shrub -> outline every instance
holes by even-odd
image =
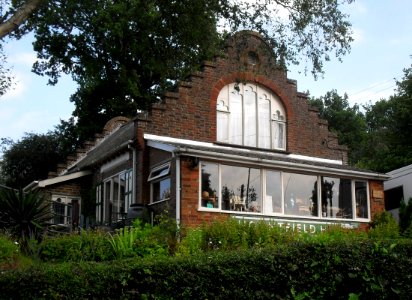
[[[45,197],[37,192],[24,193],[21,189],[19,192],[10,189],[0,189],[0,228],[5,228],[10,231],[13,236],[18,239],[22,250],[27,253],[29,250],[28,242],[32,237],[39,241],[43,233],[45,226],[48,224],[52,216],[51,214],[50,203],[45,198]]]
[[[372,223],[371,224],[372,228],[368,232],[370,237],[374,238],[378,238],[380,239],[385,238],[394,239],[399,237],[399,227],[396,221],[393,217],[389,212],[383,211],[383,212],[375,214],[372,219]]]
[[[203,252],[202,247],[202,241],[203,233],[202,229],[198,228],[190,228],[185,230],[184,231],[183,229],[180,243],[179,243],[175,254],[178,256],[193,255],[198,254]]]
[[[153,226],[147,223],[144,223],[138,219],[135,220],[132,227],[127,227],[116,230],[115,234],[110,234],[109,241],[117,258],[124,258],[137,256],[141,257],[150,256],[165,256],[174,253],[177,246],[177,227],[175,221],[162,216],[157,219],[157,225]]]
[[[264,221],[249,222],[245,220],[241,220],[233,218],[229,218],[228,220],[214,222],[210,224],[205,224],[201,227],[202,233],[202,243],[201,247],[204,251],[213,250],[225,250],[225,251],[238,249],[259,248],[280,243],[288,243],[294,241],[300,235],[297,232],[280,227],[275,223],[268,223]]]
[[[14,261],[16,257],[19,252],[19,247],[17,243],[12,241],[8,237],[1,235],[0,236],[0,266],[4,263],[8,263]]]
[[[25,299],[29,298],[54,299],[287,299],[349,299],[356,299],[356,295],[361,299],[409,299],[412,291],[412,281],[410,275],[412,264],[412,240],[400,240],[395,246],[389,242],[378,242],[368,239],[352,242],[336,241],[325,243],[298,241],[256,249],[211,252],[203,254],[183,257],[153,257],[142,259],[117,260],[112,262],[94,263],[89,262],[35,265],[29,268],[4,272],[0,278],[0,296],[6,299]]]
[[[41,260],[51,262],[58,262],[71,261],[75,262],[84,261],[106,261],[114,258],[114,254],[109,242],[107,232],[96,230],[82,230],[80,234],[76,233],[66,234],[59,236],[51,236],[45,237],[39,247],[39,256]]]

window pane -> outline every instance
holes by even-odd
[[[120,192],[119,177],[117,176],[113,178],[113,203],[112,216],[112,220],[116,220],[120,218],[120,212],[119,193]]]
[[[260,170],[256,169],[221,165],[221,177],[222,187],[221,191],[222,203],[222,209],[226,210],[239,211],[261,212],[262,207],[261,198],[261,181]]]
[[[217,111],[217,140],[219,141],[228,143],[229,141],[229,114],[224,112]]]
[[[368,213],[367,188],[367,184],[366,182],[356,181],[355,184],[356,213],[356,217],[359,218],[368,218]]]
[[[170,178],[167,178],[160,181],[156,182],[153,183],[153,202],[158,201],[170,198],[170,192],[171,182]]]
[[[322,217],[335,218],[352,218],[352,201],[351,184],[351,180],[347,179],[332,178],[328,177],[322,177]]]
[[[317,177],[315,176],[287,173],[283,173],[284,197],[285,214],[289,215],[308,216],[316,216],[318,215],[316,202],[317,204]]]
[[[257,127],[256,98],[256,94],[250,86],[246,86],[244,94],[244,114],[245,118],[244,131],[245,131],[244,136],[244,145],[247,146],[257,147]]]
[[[120,176],[120,191],[119,208],[119,212],[120,214],[124,214],[126,212],[125,205],[125,200],[126,182],[126,173],[122,173]]]
[[[150,175],[148,180],[153,180],[161,177],[164,176],[168,175],[170,171],[170,163],[167,164],[151,171]]]
[[[71,202],[70,204],[67,204],[66,208],[67,210],[66,219],[67,217],[66,222],[67,224],[71,224],[72,218],[72,207]]]
[[[218,197],[217,193],[219,188],[218,185],[219,184],[218,165],[210,163],[202,163],[201,170],[201,207],[216,208],[218,207]]]
[[[259,140],[258,147],[263,148],[271,148],[270,139],[270,104],[269,99],[259,98],[258,115],[259,128],[258,126],[259,133]]]
[[[104,198],[104,216],[103,220],[106,221],[111,221],[112,212],[112,208],[111,189],[111,182],[110,180],[105,183]]]
[[[271,171],[266,171],[266,185],[265,208],[265,213],[282,213],[282,193],[281,176],[281,172]]]
[[[242,134],[243,130],[242,104],[242,96],[236,91],[230,92],[230,134],[229,139],[231,143],[236,144],[243,145],[243,138]]]
[[[53,206],[54,220],[54,224],[64,224],[65,222],[64,218],[65,212],[65,206],[61,199],[59,198],[55,201],[53,201],[52,208]]]
[[[272,130],[273,134],[274,148],[277,149],[284,149],[285,147],[284,139],[285,133],[285,123],[282,122],[272,121]]]
[[[98,185],[96,188],[96,222],[100,222],[101,220],[101,185]]]

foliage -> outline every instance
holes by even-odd
[[[235,219],[203,225],[199,228],[183,229],[185,234],[175,256],[168,255],[164,238],[177,232],[174,223],[162,218],[154,229],[137,221],[131,228],[116,232],[128,239],[133,231],[135,243],[127,242],[133,251],[141,251],[138,258],[118,259],[112,262],[102,262],[109,257],[91,257],[98,247],[105,247],[106,254],[114,254],[107,234],[103,232],[88,231],[77,234],[45,238],[41,247],[41,258],[49,262],[16,268],[8,268],[0,278],[0,294],[7,298],[34,298],[85,299],[92,293],[94,298],[113,299],[159,298],[164,299],[252,299],[351,299],[366,298],[371,299],[406,298],[412,291],[411,278],[408,272],[412,266],[412,241],[408,239],[382,239],[388,236],[381,236],[369,239],[366,234],[336,226],[330,226],[327,230],[315,235],[294,232],[269,223],[244,221]],[[374,217],[374,228],[391,223],[391,218],[384,213]],[[151,252],[161,245],[163,253]],[[90,259],[101,263],[84,261]]]
[[[377,102],[373,105],[366,106],[367,138],[364,146],[366,155],[363,156],[359,163],[359,166],[382,172],[387,172],[412,163],[412,137],[410,133],[412,130],[411,116],[412,112],[412,67],[404,70],[404,76],[402,80],[397,82],[397,92],[387,100],[383,99]]]
[[[276,223],[271,224],[263,221],[251,222],[229,218],[228,220],[222,221],[215,221],[210,224],[204,224],[199,228],[191,228],[187,229],[182,232],[182,240],[178,246],[176,255],[180,256],[187,254],[193,254],[216,250],[227,251],[255,248],[262,248],[283,243],[289,243],[299,238],[299,234],[293,230],[289,230],[279,227]]]
[[[163,92],[175,84],[176,80],[185,78],[190,72],[199,68],[200,62],[214,57],[222,48],[222,43],[227,34],[245,29],[258,31],[269,40],[280,63],[297,64],[305,61],[304,70],[310,69],[315,76],[322,73],[324,62],[335,56],[339,59],[349,51],[352,38],[351,26],[341,8],[354,0],[331,1],[318,0],[314,2],[281,0],[271,1],[222,0],[142,1],[138,0],[116,1],[47,1],[12,35],[19,37],[31,30],[35,36],[34,48],[39,58],[33,67],[36,73],[49,76],[52,84],[56,83],[61,73],[70,73],[79,86],[72,99],[76,107],[73,116],[77,118],[80,137],[82,142],[100,130],[106,121],[117,115],[135,115],[137,109],[145,109],[152,103],[158,101]]]
[[[36,192],[25,193],[21,190],[17,192],[13,190],[5,189],[0,189],[0,228],[6,228],[13,236],[19,240],[23,251],[29,251],[28,243],[32,237],[37,240],[41,238],[46,225],[50,222],[51,216],[50,204],[43,195]]]
[[[152,226],[147,223],[143,223],[138,219],[135,220],[132,227],[127,227],[117,230],[115,235],[110,235],[110,242],[117,258],[121,258],[137,256],[143,257],[148,256],[166,256],[174,253],[177,243],[177,227],[175,222],[169,218],[165,217],[164,215],[160,215],[155,226]]]
[[[22,139],[16,142],[10,139],[2,138],[0,143],[3,156],[1,163],[0,176],[6,185],[15,188],[23,188],[33,181],[47,178],[50,171],[55,171],[58,163],[65,161],[68,155],[73,152],[79,144],[74,125],[74,119],[67,121],[61,121],[60,125],[56,126],[55,130],[45,134],[25,133]]]
[[[401,201],[399,211],[399,226],[402,234],[412,238],[412,198],[409,198],[407,205],[403,199],[401,199]]]
[[[2,45],[0,45],[0,97],[4,95],[9,89],[13,87],[13,81],[14,77],[11,73],[11,69],[7,65],[7,59],[5,55],[4,54]]]
[[[221,251],[186,257],[158,257],[146,259],[131,259],[100,263],[89,262],[36,265],[19,270],[11,270],[3,273],[0,279],[0,294],[5,298],[83,299],[91,297],[102,299],[285,299],[354,299],[408,299],[412,290],[410,271],[412,264],[412,242],[407,239],[396,244],[367,240],[362,240],[357,242],[332,242],[325,244],[298,242],[276,245],[258,250],[254,249],[225,252]]]
[[[0,234],[0,270],[3,263],[9,263],[14,260],[15,256],[19,253],[19,248],[18,243],[14,242],[8,237],[4,235]]]
[[[121,258],[130,257],[134,256],[133,248],[140,231],[141,232],[145,232],[140,230],[140,228],[130,227],[126,227],[116,230],[116,235],[110,235],[109,241],[117,258]]]
[[[66,262],[70,261],[74,262],[87,261],[105,261],[113,259],[115,257],[109,241],[107,232],[99,230],[83,230],[79,233],[64,234],[60,236],[46,236],[39,247],[39,257],[42,261],[49,262]]]
[[[389,212],[383,211],[384,212],[377,213],[373,216],[371,224],[372,228],[368,232],[371,237],[374,238],[384,239],[387,238],[391,239],[395,239],[399,237],[399,226],[397,222]]]
[[[349,162],[352,164],[356,163],[364,154],[360,146],[365,138],[366,132],[366,125],[364,116],[361,112],[359,106],[355,104],[351,107],[349,104],[348,95],[340,96],[335,89],[326,93],[325,95],[318,98],[310,98],[309,103],[319,109],[319,117],[328,121],[329,129],[337,134],[338,138],[339,144],[348,146],[349,154]]]

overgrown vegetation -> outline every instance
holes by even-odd
[[[21,190],[17,191],[10,189],[0,189],[0,229],[5,229],[20,243],[22,251],[28,253],[30,250],[30,243],[34,241],[35,242],[40,240],[47,225],[52,217],[50,207],[50,203],[40,194],[36,192],[25,193]]]
[[[412,291],[412,276],[409,271],[412,266],[412,240],[401,235],[397,224],[389,213],[384,212],[374,216],[369,232],[343,228],[338,225],[332,225],[325,230],[316,234],[303,233],[280,227],[276,223],[250,222],[235,219],[203,225],[197,228],[180,228],[171,220],[162,216],[154,227],[136,220],[132,226],[112,232],[97,230],[85,230],[79,233],[65,234],[58,236],[45,236],[41,242],[31,243],[31,262],[27,262],[29,258],[22,253],[12,236],[0,235],[0,298],[82,299],[86,298],[113,299],[206,299],[331,299],[405,299]]]

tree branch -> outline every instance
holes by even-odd
[[[4,22],[0,24],[0,39],[4,38],[6,36],[15,30],[30,17],[30,16],[40,5],[43,0],[27,0],[9,19]]]

